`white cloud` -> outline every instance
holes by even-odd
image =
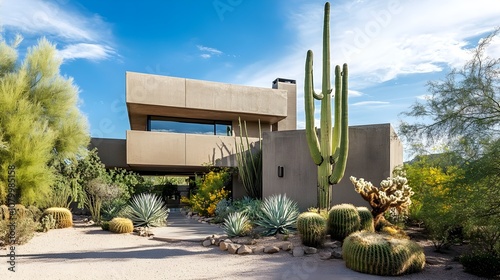
[[[68,45],[63,49],[59,51],[59,55],[65,60],[70,60],[74,59],[83,58],[91,60],[99,60],[108,58],[115,55],[115,51],[108,47],[96,44],[78,43],[79,44]]]
[[[349,97],[359,97],[365,95],[362,92],[354,90],[349,89],[348,92]]]
[[[219,55],[223,54],[223,52],[217,49],[201,45],[197,45],[198,50],[199,50],[204,53],[200,54],[200,57],[204,59],[208,59],[215,55],[219,56]]]
[[[214,48],[208,47],[201,45],[197,45],[197,48],[201,51],[219,55],[223,53],[223,52],[219,50]]]
[[[110,45],[109,40],[111,32],[104,21],[97,15],[85,15],[71,7],[67,0],[50,1],[36,0],[5,0],[0,3],[0,25],[2,29],[20,33],[25,37],[38,37],[45,36],[63,48],[60,52],[64,58],[72,59],[79,58],[96,60],[109,58],[117,52]],[[75,50],[80,50],[83,52],[76,55]]]
[[[391,102],[381,101],[361,101],[363,102],[359,102],[351,104],[351,106],[380,106],[389,105],[390,103]]]
[[[440,1],[424,0],[383,0],[379,1],[332,1],[331,16],[331,58],[332,66],[346,62],[349,66],[349,79],[350,97],[357,97],[356,93],[375,85],[392,80],[400,76],[421,73],[433,73],[443,71],[445,67],[460,67],[470,56],[469,49],[475,47],[477,42],[468,43],[473,39],[492,31],[498,24],[500,16],[500,6],[496,0],[444,0]],[[230,82],[249,85],[269,87],[272,80],[278,76],[297,80],[297,93],[298,99],[297,108],[299,125],[303,120],[303,89],[305,56],[308,48],[314,51],[314,86],[321,88],[321,66],[323,7],[324,1],[295,0],[290,7],[287,27],[295,42],[286,46],[275,61],[257,61],[238,72]],[[493,43],[488,53],[500,54],[500,40]],[[362,103],[356,106],[369,105],[388,105],[379,103]]]

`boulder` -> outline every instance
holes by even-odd
[[[204,240],[202,244],[204,247],[208,247],[212,245],[212,243],[210,239],[206,239],[208,240]]]
[[[286,242],[282,243],[280,247],[282,248],[280,249],[284,251],[288,251],[292,250],[293,246],[291,242]]]
[[[228,247],[227,249],[230,254],[236,254],[238,250],[238,249],[242,246],[237,244],[231,243],[227,245],[229,246]]]
[[[223,241],[221,241],[219,245],[219,248],[223,251],[229,250],[228,249],[228,245],[231,244],[232,244],[229,240],[225,241],[227,240]]]
[[[332,253],[330,252],[320,252],[319,255],[320,259],[325,260],[331,259],[332,257]]]
[[[252,253],[252,249],[246,245],[242,245],[239,249],[238,247],[237,254],[242,255],[250,254]]]
[[[340,259],[344,258],[342,256],[342,248],[340,247],[336,247],[338,248],[334,248],[331,254],[332,256],[332,258],[336,259]]]
[[[304,246],[303,248],[306,255],[307,254],[315,254],[317,253],[317,249],[313,247]]]
[[[257,254],[265,252],[264,251],[264,246],[256,246],[253,250],[252,249],[253,253]]]
[[[264,249],[264,253],[266,253],[271,254],[276,253],[280,251],[279,247],[275,246],[266,246]]]

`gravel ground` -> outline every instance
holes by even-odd
[[[271,255],[263,254],[242,256],[229,254],[214,247],[205,248],[198,243],[187,242],[171,243],[157,241],[131,234],[114,234],[103,231],[97,227],[86,227],[77,224],[72,228],[52,230],[47,233],[39,233],[27,244],[16,247],[16,272],[8,271],[9,263],[0,259],[0,279],[48,279],[52,280],[61,279],[107,279],[254,279],[386,279],[395,277],[380,277],[358,273],[345,268],[344,262],[340,260],[320,260],[318,254],[301,257],[293,257],[290,253],[282,252]],[[423,272],[398,278],[407,279],[481,279],[463,272],[460,264],[452,261],[453,254],[442,255],[433,252],[429,242],[421,241],[429,261]],[[0,254],[4,257],[8,251],[4,250]]]

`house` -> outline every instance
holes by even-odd
[[[235,167],[235,136],[240,136],[239,117],[246,122],[250,142],[254,143],[259,140],[259,120],[262,132],[263,158],[263,196],[278,193],[286,193],[297,202],[302,210],[316,204],[317,170],[309,154],[304,130],[296,130],[297,93],[295,80],[276,78],[270,88],[255,87],[131,72],[126,72],[126,101],[130,127],[125,140],[93,138],[90,145],[97,148],[102,161],[108,168],[119,167],[145,174],[192,175],[206,170],[207,163],[219,166]],[[403,146],[389,123],[376,125],[354,126],[349,127],[350,139],[348,163],[344,179],[333,190],[333,203],[347,202],[361,205],[366,204],[354,190],[349,180],[350,176],[362,177],[376,184],[390,176],[393,168],[403,163]],[[232,195],[237,198],[245,195],[243,187],[237,178],[233,178]]]

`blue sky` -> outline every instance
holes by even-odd
[[[309,0],[187,0],[178,1],[84,0],[79,1],[61,0],[0,0],[0,23],[2,36],[8,41],[18,32],[25,38],[19,49],[21,55],[43,35],[56,44],[63,61],[61,74],[73,77],[80,90],[81,110],[88,119],[92,137],[125,138],[125,132],[129,127],[125,103],[125,72],[130,71],[265,87],[270,87],[273,80],[278,77],[296,79],[298,88],[298,128],[304,128],[303,78],[306,50],[313,49],[315,56],[315,86],[320,87],[323,1]],[[401,118],[399,114],[417,100],[426,98],[426,81],[440,79],[453,67],[458,67],[469,58],[468,49],[475,47],[479,39],[500,25],[500,7],[497,0],[385,0],[375,1],[332,1],[331,28],[332,64],[348,63],[350,67],[350,125],[392,123],[396,128]],[[488,52],[493,56],[500,57],[500,42],[496,40]]]

